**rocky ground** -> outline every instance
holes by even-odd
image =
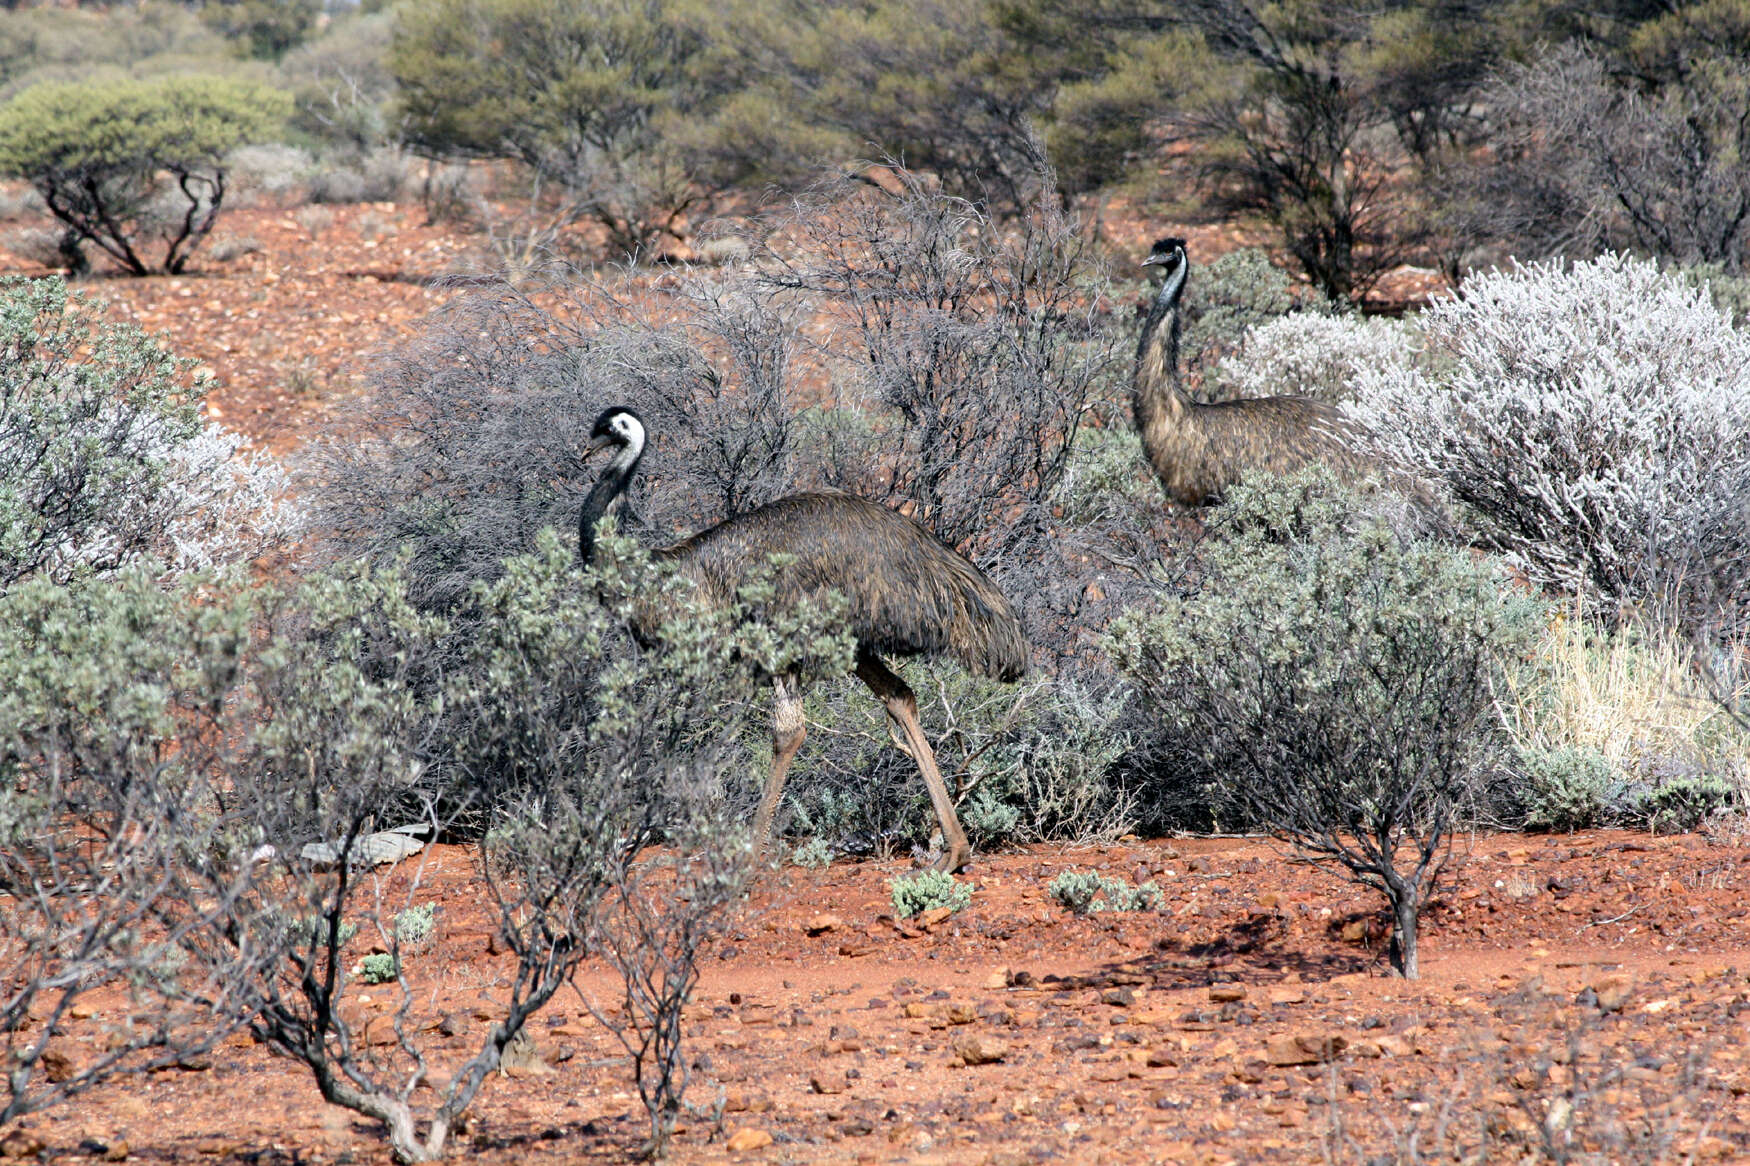
[[[1734,839],[1599,832],[1563,837],[1488,836],[1462,839],[1446,887],[1427,913],[1420,982],[1392,977],[1382,948],[1383,916],[1371,894],[1252,840],[1178,840],[982,856],[968,876],[977,889],[965,911],[928,923],[895,919],[887,885],[906,865],[871,861],[766,873],[738,930],[710,953],[686,1022],[692,1113],[675,1142],[674,1161],[825,1163],[1644,1161],[1740,1160],[1750,1155],[1750,930],[1750,847]],[[117,1083],[26,1122],[4,1151],[168,1161],[388,1162],[384,1141],[369,1121],[322,1105],[308,1071],[238,1035],[193,1067]],[[490,1161],[624,1161],[646,1128],[624,1051],[579,995],[563,995],[534,1022],[534,1047],[488,1084],[463,1139],[468,1157]],[[489,939],[469,851],[441,846],[426,855],[416,899],[437,904],[437,946],[408,964],[415,1027],[439,1071],[478,1047],[512,963]],[[1076,916],[1049,897],[1047,886],[1063,870],[1095,870],[1162,889],[1157,911]],[[394,987],[359,985],[348,1003],[358,1024],[401,1003]],[[611,1015],[616,983],[592,968],[582,989]],[[87,1041],[100,1039],[102,1007],[85,1021]]]

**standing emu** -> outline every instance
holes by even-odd
[[[836,590],[848,600],[847,620],[856,642],[856,674],[882,702],[928,788],[947,848],[937,869],[958,870],[970,860],[971,850],[918,718],[914,693],[880,656],[951,655],[971,671],[1003,681],[1016,681],[1026,670],[1027,645],[1017,617],[1000,591],[975,566],[906,517],[875,503],[846,494],[800,492],[740,514],[653,553],[690,579],[709,600],[731,601],[745,576],[778,554],[789,557],[774,575],[779,599],[788,603]],[[597,521],[622,498],[646,446],[646,427],[634,411],[620,407],[605,409],[593,426],[590,453],[612,443],[620,448],[588,496],[580,515],[580,561],[591,563]],[[755,822],[756,842],[766,844],[788,769],[806,734],[798,676],[775,675],[774,762]]]
[[[1138,346],[1133,382],[1133,415],[1148,460],[1170,497],[1191,507],[1213,502],[1246,474],[1263,469],[1282,475],[1315,463],[1323,463],[1341,480],[1356,484],[1374,468],[1355,450],[1360,433],[1328,404],[1300,396],[1276,396],[1203,404],[1188,398],[1181,385],[1179,369],[1180,301],[1189,268],[1184,239],[1167,237],[1156,242],[1143,265],[1162,265],[1167,277],[1148,314]]]

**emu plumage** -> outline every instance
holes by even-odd
[[[856,673],[881,700],[928,787],[944,838],[943,869],[960,869],[972,854],[918,718],[914,693],[882,660],[883,656],[944,655],[955,658],[970,671],[1002,681],[1016,681],[1026,670],[1028,648],[1020,624],[1006,598],[978,568],[905,516],[862,498],[840,493],[798,493],[735,516],[654,553],[692,581],[703,596],[722,602],[731,599],[746,576],[779,554],[789,557],[772,578],[781,602],[792,603],[835,590],[847,600],[845,621],[857,644]],[[580,514],[580,558],[587,565],[592,557],[596,523],[621,499],[642,456],[647,435],[642,420],[628,408],[612,408],[600,415],[592,432],[592,450],[613,443],[621,447],[590,494]],[[756,840],[765,845],[790,764],[806,736],[797,676],[773,677],[776,700],[772,771],[755,822]]]
[[[1357,450],[1360,433],[1328,404],[1301,396],[1274,396],[1205,404],[1194,401],[1183,391],[1179,373],[1180,319],[1179,305],[1189,269],[1184,240],[1168,237],[1155,243],[1144,265],[1162,265],[1167,277],[1149,312],[1138,345],[1133,382],[1134,420],[1151,466],[1172,499],[1192,507],[1212,503],[1248,473],[1262,470],[1284,475],[1314,463],[1326,465],[1340,480],[1357,484],[1376,468]]]

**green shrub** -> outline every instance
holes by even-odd
[[[398,967],[396,957],[388,953],[374,953],[365,956],[360,965],[360,974],[367,984],[377,984],[398,980]]]
[[[1525,809],[1525,827],[1531,830],[1564,831],[1619,824],[1628,816],[1630,784],[1627,778],[1601,754],[1585,748],[1562,747],[1524,750],[1518,759],[1521,778],[1519,794]]]
[[[910,918],[932,909],[945,908],[956,914],[970,903],[974,891],[970,885],[960,882],[947,872],[931,870],[893,879],[889,884],[895,914],[900,918]]]
[[[406,908],[395,915],[393,921],[393,932],[395,943],[401,948],[422,949],[428,945],[434,933],[434,904],[426,903]]]
[[[792,851],[791,858],[796,865],[811,869],[819,869],[829,866],[833,857],[833,846],[823,838],[816,836],[810,838]]]
[[[1645,817],[1650,829],[1656,832],[1687,832],[1696,829],[1715,813],[1740,803],[1740,790],[1731,782],[1716,775],[1678,776],[1639,798],[1636,810]]]
[[[1124,615],[1111,629],[1107,646],[1164,735],[1193,743],[1191,757],[1224,825],[1256,825],[1280,835],[1312,859],[1341,865],[1356,880],[1384,891],[1394,911],[1393,963],[1407,976],[1416,976],[1416,914],[1443,861],[1450,833],[1503,742],[1494,698],[1505,664],[1529,646],[1531,608],[1507,594],[1494,570],[1464,550],[1407,540],[1364,513],[1364,500],[1342,489],[1326,470],[1283,479],[1253,479],[1212,514],[1185,591]]]
[[[1159,889],[1151,882],[1133,887],[1123,879],[1104,876],[1096,872],[1063,871],[1054,879],[1047,890],[1052,898],[1076,914],[1110,911],[1144,911],[1157,909],[1162,901]]]
[[[153,556],[173,571],[251,559],[288,528],[291,516],[281,499],[285,477],[271,459],[245,453],[238,438],[199,421],[201,387],[183,384],[187,366],[134,326],[104,321],[101,304],[70,296],[63,280],[0,279],[0,591],[36,575],[63,583],[82,576],[108,573]]]
[[[222,78],[174,76],[152,80],[99,83],[43,83],[27,89],[0,108],[0,174],[30,180],[57,218],[132,274],[144,275],[156,270],[179,274],[214,225],[226,192],[225,157],[235,148],[272,138],[290,111],[290,98],[278,91]],[[163,244],[162,258],[152,263],[143,252],[153,239]]]

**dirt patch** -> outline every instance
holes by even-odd
[[[783,869],[763,876],[745,923],[713,953],[688,1016],[693,1102],[707,1111],[687,1121],[673,1155],[677,1162],[1223,1162],[1363,1160],[1407,1140],[1493,1138],[1493,1155],[1558,1135],[1580,1146],[1630,1138],[1707,1159],[1750,1156],[1745,1043],[1750,1030],[1750,938],[1745,927],[1750,848],[1721,842],[1604,831],[1555,839],[1506,836],[1474,839],[1427,919],[1421,982],[1395,980],[1384,966],[1384,916],[1368,894],[1251,841],[1191,840],[982,857],[968,877],[978,887],[970,908],[931,927],[894,919],[885,882],[907,868],[898,862],[841,863],[823,870]],[[126,1145],[130,1157],[158,1161],[388,1162],[386,1147],[367,1121],[321,1104],[307,1071],[238,1036],[199,1066],[105,1087],[23,1125],[55,1157]],[[457,1153],[488,1161],[622,1161],[645,1128],[623,1051],[575,996],[563,996],[533,1025],[541,1066],[492,1079]],[[450,1016],[456,1037],[431,1036],[439,1065],[474,1048],[509,959],[492,953],[467,850],[436,847],[419,896],[438,905],[439,941],[410,971],[420,1022]],[[1049,880],[1063,869],[1095,870],[1161,886],[1164,905],[1157,912],[1074,917],[1048,897]],[[392,1007],[393,991],[361,984],[349,994],[359,1009]],[[583,988],[610,1003],[614,984],[592,967]],[[1602,1160],[1638,1160],[1623,1142]],[[79,1035],[99,1040],[101,1009]]]

